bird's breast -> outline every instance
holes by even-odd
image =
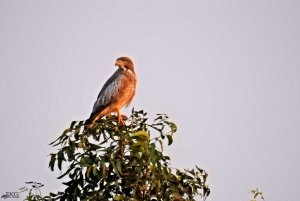
[[[130,72],[126,73],[123,80],[122,81],[122,86],[120,89],[120,95],[118,99],[118,101],[121,107],[126,106],[124,105],[129,105],[129,104],[132,100],[135,94],[136,86],[136,78],[134,73],[128,73]]]

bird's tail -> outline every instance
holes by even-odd
[[[92,123],[92,119],[90,118],[88,118],[84,123],[84,125],[88,125]]]
[[[84,125],[88,125],[92,123],[93,123],[94,119],[95,118],[93,114],[91,114],[89,118],[84,122]]]
[[[94,123],[95,120],[100,118],[104,115],[96,114],[98,113],[92,113],[88,119],[84,122],[84,125],[88,125]]]
[[[82,124],[84,125],[84,129],[83,132],[85,132],[90,128],[91,128],[93,123],[93,119],[94,118],[90,117]]]

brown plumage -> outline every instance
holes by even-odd
[[[118,68],[116,72],[110,77],[104,85],[99,94],[95,103],[94,104],[92,112],[90,116],[86,121],[85,124],[89,124],[94,123],[99,119],[113,112],[117,112],[118,123],[124,124],[120,110],[125,106],[128,106],[132,100],[135,94],[136,84],[137,80],[135,75],[133,62],[127,57],[121,57],[117,59],[115,64]]]

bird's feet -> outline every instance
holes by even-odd
[[[129,118],[127,116],[123,115],[119,115],[118,118],[118,124],[125,125],[124,119],[125,121]]]

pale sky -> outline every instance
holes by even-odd
[[[0,0],[0,122],[1,146],[0,196],[8,191],[14,191],[23,186],[25,181],[34,180],[45,184],[43,192],[62,190],[64,186],[56,178],[60,172],[51,172],[48,168],[48,154],[55,150],[47,144],[59,136],[72,120],[83,120],[89,116],[94,102],[103,84],[115,70],[114,64],[116,57],[129,56],[134,60],[138,77],[138,89],[134,102],[123,112],[128,115],[132,107],[145,110],[151,115],[158,113],[167,113],[178,125],[178,131],[174,138],[174,144],[166,151],[171,157],[172,166],[178,168],[193,168],[196,164],[209,173],[208,183],[212,192],[207,201],[250,201],[249,191],[256,187],[263,191],[266,201],[300,201],[300,58],[299,53],[300,37],[300,0],[279,0],[193,1],[116,1],[109,3],[102,1],[48,1],[30,0],[24,1]]]

